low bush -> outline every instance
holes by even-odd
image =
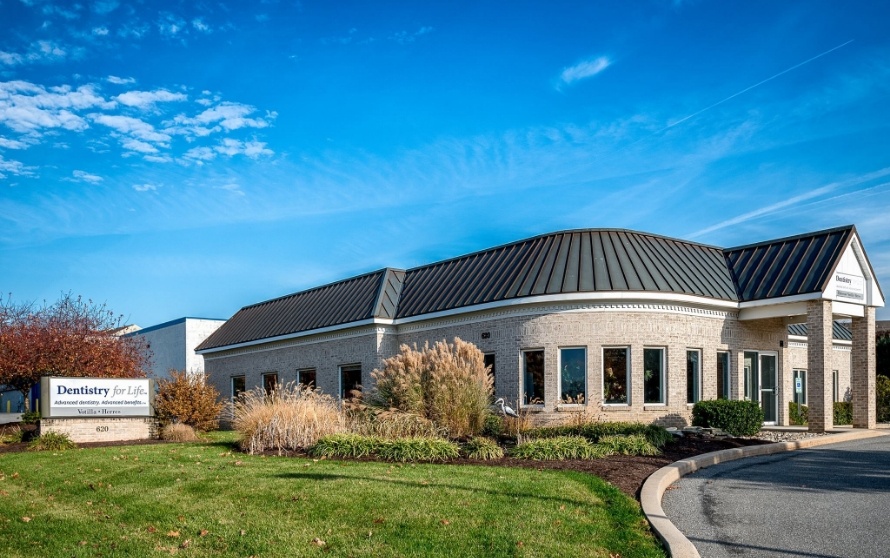
[[[833,406],[833,420],[835,425],[849,425],[853,423],[852,410],[852,402],[836,402]]]
[[[498,445],[496,441],[485,437],[475,437],[470,439],[464,444],[463,449],[464,454],[470,459],[487,460],[501,459],[504,455],[504,450]]]
[[[757,402],[753,401],[725,400],[701,400],[693,406],[693,425],[709,428],[718,428],[734,436],[752,436],[761,430],[763,419],[763,411]]]
[[[519,444],[511,451],[511,455],[520,459],[543,460],[586,459],[604,456],[604,448],[598,448],[583,436],[557,436],[553,437],[532,439]]]
[[[214,387],[206,382],[206,376],[202,373],[194,373],[190,374],[184,371],[170,370],[168,379],[162,379],[158,381],[158,390],[154,402],[156,416],[162,428],[175,422],[187,425],[198,431],[208,431],[218,428],[219,422],[219,416],[223,409],[224,405],[219,399],[220,395]]]
[[[321,437],[307,452],[314,457],[339,458],[360,458],[375,454],[380,446],[382,439],[375,436],[371,436],[351,433],[342,433]]]
[[[645,456],[651,456],[660,454],[660,450],[644,435],[640,434],[632,435],[612,435],[602,437],[596,445],[606,451],[608,455],[622,455]]]
[[[166,424],[161,430],[160,437],[163,440],[175,442],[193,442],[199,440],[194,428],[186,424],[178,423]]]
[[[490,414],[486,416],[481,433],[483,436],[496,437],[504,434],[505,428],[505,424],[504,417],[494,414]]]
[[[412,438],[400,438],[382,441],[376,452],[378,457],[387,461],[406,462],[429,461],[445,461],[459,457],[459,447],[453,442],[442,438],[428,437],[416,437]]]
[[[323,436],[343,432],[345,428],[344,421],[333,398],[307,386],[291,382],[267,394],[262,386],[242,393],[234,405],[233,428],[242,435],[239,443],[243,451],[253,454],[270,450],[279,452],[310,448]]]
[[[878,374],[876,384],[876,402],[877,420],[880,422],[890,422],[890,378]]]
[[[805,405],[800,405],[794,402],[789,402],[789,417],[791,425],[804,425],[808,424],[808,407]]]
[[[432,421],[414,413],[407,413],[394,410],[376,410],[353,403],[350,411],[346,413],[346,428],[350,432],[367,436],[377,436],[385,438],[424,437],[443,437],[448,433],[445,429],[438,426]]]
[[[0,443],[4,444],[21,443],[24,439],[24,431],[21,427],[15,426],[0,434]]]
[[[39,411],[29,411],[21,414],[21,422],[25,424],[34,424],[38,422],[41,418]]]
[[[62,451],[72,449],[76,449],[77,445],[71,440],[67,434],[52,432],[46,432],[33,440],[29,445],[28,449],[34,451]]]
[[[629,422],[590,422],[586,423],[530,429],[525,435],[531,438],[542,438],[560,436],[582,436],[592,443],[597,443],[605,436],[630,436],[637,435],[644,436],[655,448],[661,448],[673,441],[673,436],[665,429],[658,425]]]

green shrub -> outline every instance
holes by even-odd
[[[789,414],[790,424],[795,425],[804,425],[808,424],[808,407],[805,405],[800,405],[794,402],[789,402]]]
[[[454,443],[446,439],[429,437],[416,437],[414,438],[401,438],[389,440],[382,440],[377,451],[378,457],[388,461],[405,462],[428,461],[445,461],[459,457],[459,447]]]
[[[852,413],[852,402],[836,402],[833,406],[833,420],[835,425],[847,425],[852,424],[853,420]]]
[[[651,456],[660,454],[659,449],[653,445],[647,437],[643,435],[636,434],[626,436],[620,435],[603,436],[596,445],[608,451],[608,455],[617,455]]]
[[[190,374],[185,371],[169,370],[169,379],[159,379],[158,384],[158,390],[154,402],[156,416],[161,427],[175,423],[179,423],[190,426],[195,430],[204,432],[218,428],[219,422],[219,416],[223,409],[224,405],[219,399],[220,395],[216,389],[206,381],[206,375],[202,373],[196,373]]]
[[[543,438],[561,436],[579,436],[585,438],[592,443],[597,443],[605,436],[622,436],[641,435],[647,438],[650,443],[658,449],[673,441],[673,436],[661,426],[656,425],[631,422],[590,422],[582,424],[535,428],[528,431],[527,436],[531,438]]]
[[[489,403],[493,382],[489,369],[485,367],[483,353],[474,345],[455,338],[452,344],[441,341],[430,347],[427,343],[421,351],[402,344],[399,354],[385,360],[383,370],[374,370],[371,375],[375,382],[375,390],[368,399],[369,404],[384,409],[393,409],[422,416],[447,429],[450,437],[459,438],[476,435],[482,431],[486,417],[490,414]]]
[[[475,437],[470,439],[464,444],[463,449],[466,456],[471,459],[486,460],[501,459],[504,455],[504,451],[494,440],[484,437]]]
[[[47,432],[34,439],[29,445],[28,449],[34,451],[61,451],[71,449],[76,449],[77,445],[65,434],[53,432]]]
[[[481,434],[485,436],[494,437],[501,436],[504,432],[505,427],[504,422],[504,418],[494,413],[486,415]]]
[[[267,394],[262,386],[241,394],[235,403],[233,426],[241,435],[240,445],[243,450],[253,454],[273,450],[280,454],[284,451],[308,448],[314,445],[320,437],[341,432],[345,429],[343,418],[333,398],[307,386],[291,382]]]
[[[876,384],[876,400],[877,420],[880,422],[890,422],[890,378],[878,374]]]
[[[760,431],[763,421],[763,413],[758,403],[754,401],[722,400],[704,400],[696,403],[693,408],[693,425],[709,428],[718,428],[725,431],[734,436],[751,436]]]
[[[318,440],[309,450],[309,454],[315,457],[340,458],[359,458],[369,456],[376,453],[381,444],[381,438],[351,433],[343,433],[325,436]]]
[[[605,448],[598,448],[587,439],[580,436],[558,436],[555,437],[532,439],[519,444],[512,450],[511,455],[520,459],[543,460],[588,459],[605,456]]]
[[[34,424],[38,422],[41,418],[39,411],[29,411],[21,414],[21,422],[25,424]]]

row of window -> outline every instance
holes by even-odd
[[[631,368],[630,347],[604,347],[603,351],[602,368],[602,400],[604,404],[617,405],[630,405]],[[583,347],[559,348],[559,399],[561,404],[585,404],[589,398],[587,383],[587,349]],[[643,378],[644,404],[666,404],[666,349],[658,347],[643,348],[644,373]],[[523,355],[523,403],[527,405],[543,404],[545,397],[544,350],[524,350]],[[701,398],[701,350],[689,349],[686,354],[687,403],[693,404]],[[729,398],[729,353],[718,353],[718,391],[723,398]]]
[[[339,391],[341,399],[353,398],[361,386],[361,364],[350,365],[340,366],[340,387]],[[296,374],[296,382],[314,388],[317,384],[317,373],[315,368],[299,369]],[[267,395],[272,393],[278,386],[279,380],[277,372],[270,372],[262,375],[262,385]],[[246,390],[246,377],[242,375],[231,377],[231,392],[233,400]]]

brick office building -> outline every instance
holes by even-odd
[[[198,347],[211,381],[226,397],[256,386],[291,381],[312,383],[325,392],[346,398],[355,385],[371,386],[370,373],[403,344],[419,344],[458,337],[478,345],[495,371],[495,393],[546,420],[565,417],[568,412],[589,411],[609,420],[636,420],[679,425],[689,423],[692,403],[703,398],[755,399],[762,404],[767,423],[788,424],[788,401],[808,403],[811,430],[821,431],[832,426],[832,401],[848,397],[853,403],[855,426],[874,426],[875,312],[885,301],[856,229],[849,226],[727,249],[626,230],[592,229],[551,233],[408,270],[386,269],[244,307]]]

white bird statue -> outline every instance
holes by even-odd
[[[499,405],[502,415],[514,417],[519,418],[519,414],[510,407],[506,405],[503,398],[499,398],[495,401],[495,405]]]

